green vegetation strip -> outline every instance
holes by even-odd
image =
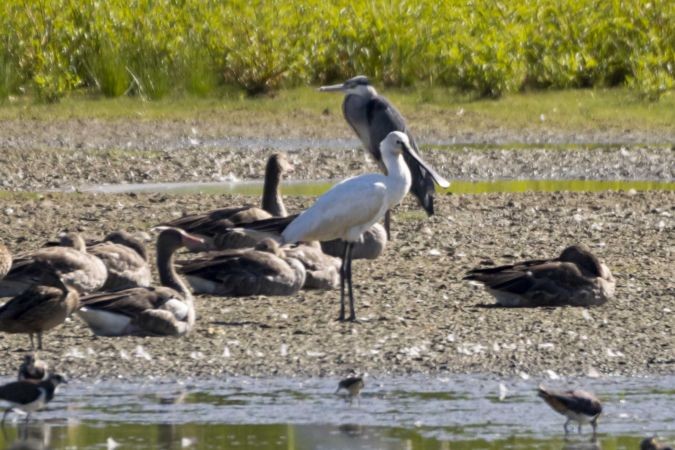
[[[364,73],[388,86],[425,85],[451,87],[487,98],[526,89],[628,85],[645,98],[655,99],[674,87],[675,3],[670,0],[635,0],[613,1],[581,0],[482,2],[419,0],[374,0],[366,2],[309,0],[301,2],[278,0],[262,1],[144,0],[54,0],[46,1],[2,0],[0,8],[0,99],[30,90],[48,103],[80,87],[110,97],[132,94],[155,100],[177,90],[206,96],[222,85],[238,86],[251,95],[283,87],[341,79]]]

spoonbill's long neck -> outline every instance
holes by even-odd
[[[387,186],[389,205],[390,208],[401,202],[411,187],[411,173],[401,154],[395,155],[388,153],[383,153],[384,163],[387,169]]]

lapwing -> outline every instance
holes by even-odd
[[[46,380],[36,383],[29,381],[16,381],[0,386],[0,399],[8,402],[11,406],[5,410],[2,419],[0,423],[4,423],[6,417],[9,412],[16,409],[27,413],[26,422],[28,422],[32,413],[42,408],[53,399],[56,389],[60,384],[67,383],[66,379],[62,375],[56,374],[50,374]]]

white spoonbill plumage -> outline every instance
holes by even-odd
[[[403,154],[408,154],[433,175],[435,172],[427,167],[411,146],[406,133],[395,131],[388,134],[380,145],[382,158],[388,174],[367,174],[351,178],[340,182],[323,195],[309,208],[303,212],[284,229],[282,236],[285,243],[332,240],[338,238],[343,239],[346,243],[340,271],[341,291],[341,306],[339,320],[345,320],[345,284],[347,284],[350,303],[350,321],[356,321],[351,275],[351,253],[354,243],[360,241],[363,232],[384,216],[386,211],[397,205],[405,196],[411,185],[411,173],[403,158]],[[442,184],[443,180],[435,179]]]

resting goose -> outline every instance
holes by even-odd
[[[148,262],[147,250],[143,242],[127,232],[120,230],[108,234],[103,241],[87,247],[88,252],[98,257],[105,265],[109,273],[105,283],[101,289],[103,291],[116,291],[136,287],[146,287],[152,284],[151,271]]]
[[[294,258],[301,262],[305,269],[306,273],[303,289],[313,289],[328,290],[337,288],[339,284],[340,259],[326,254],[322,250],[318,242],[314,242],[310,244],[301,244],[289,246],[285,246],[281,248],[287,258]]]
[[[9,271],[12,265],[12,256],[9,250],[4,244],[0,243],[0,279],[4,278],[4,277]]]
[[[60,246],[42,248],[24,257],[15,258],[10,271],[0,283],[0,296],[14,296],[18,295],[33,285],[38,284],[44,270],[50,270],[58,273],[65,283],[74,288],[81,294],[92,292],[101,288],[104,284],[108,275],[106,267],[99,258],[86,252],[85,242],[78,233],[65,233],[60,236]]]
[[[157,264],[161,285],[157,287],[138,287],[115,292],[89,295],[81,299],[82,306],[76,313],[83,319],[96,335],[103,336],[180,336],[188,334],[194,326],[195,314],[192,294],[181,277],[176,273],[173,263],[174,253],[183,246],[200,244],[201,240],[179,229],[173,228],[164,228],[157,237]]]
[[[206,257],[183,263],[179,270],[183,273],[193,289],[195,293],[215,295],[219,296],[292,295],[298,292],[305,282],[306,272],[301,262],[294,258],[286,256],[277,242],[271,239],[265,239],[252,249],[245,249],[215,252]]]
[[[287,213],[279,189],[283,175],[293,169],[283,153],[274,153],[268,160],[265,172],[265,177],[262,200],[262,208],[250,206],[221,208],[200,214],[187,215],[161,225],[166,226],[180,228],[190,233],[209,238],[213,237],[222,231],[241,224],[274,217],[285,217]],[[224,249],[216,247],[211,239],[206,239],[206,244],[198,249],[202,251]]]
[[[62,324],[65,320],[79,305],[79,296],[66,277],[52,271],[48,265],[43,265],[39,284],[33,285],[0,307],[0,331],[11,333],[25,333],[30,335],[31,349],[35,350],[33,335],[37,333],[38,341],[38,349],[42,349],[42,333]],[[35,266],[40,266],[41,261],[39,255],[35,258]]]
[[[606,265],[599,260],[585,245],[574,245],[564,249],[558,258],[547,260],[532,260],[491,268],[479,268],[469,271],[464,279],[477,281],[483,283],[501,306],[521,306],[525,307],[570,305],[577,306],[590,306],[603,304],[614,295],[615,281]]]

